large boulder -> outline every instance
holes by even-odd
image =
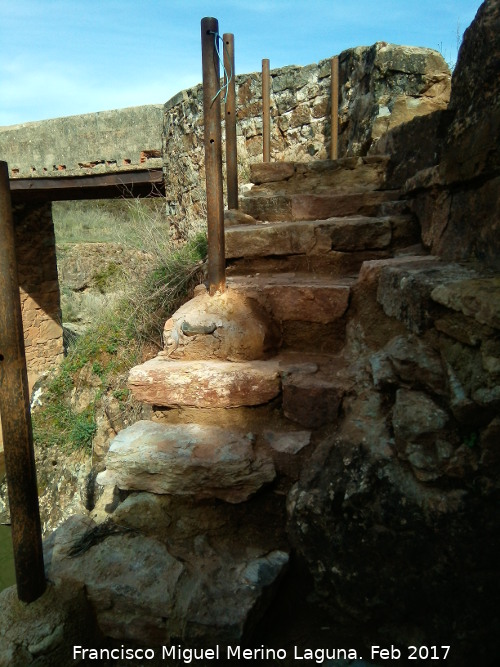
[[[214,497],[231,502],[243,502],[264,484],[272,481],[276,474],[271,458],[256,454],[254,447],[255,436],[232,431],[214,426],[203,426],[196,424],[164,425],[150,421],[139,421],[120,432],[111,444],[105,460],[106,471],[98,475],[97,480],[100,484],[115,485],[124,490],[140,490],[158,494],[169,494],[202,498]]]
[[[180,550],[178,545],[169,546],[164,542],[177,533],[175,509],[154,500],[159,498],[143,493],[136,502],[129,501],[117,523],[108,521],[97,526],[90,518],[74,516],[53,533],[45,544],[45,559],[48,576],[60,587],[84,585],[100,631],[108,638],[152,648],[183,641],[189,647],[237,643],[249,632],[268,604],[270,595],[288,564],[288,553],[257,543],[240,550],[237,545],[228,549],[227,544],[214,538],[216,527],[225,524],[215,513],[216,508],[201,506],[188,530],[189,513],[178,521],[184,526],[183,541],[189,540],[190,548],[182,548],[182,555],[172,555]],[[154,530],[160,526],[163,532],[162,536],[144,534],[143,530]],[[157,526],[145,521],[147,511],[157,517]]]
[[[225,292],[211,296],[204,290],[178,309],[165,324],[163,336],[168,348],[168,353],[172,358],[193,359],[218,359],[236,361],[262,359],[276,347],[279,337],[279,333],[265,310],[256,301],[228,288]]]

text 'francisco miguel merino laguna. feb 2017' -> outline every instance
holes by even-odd
[[[120,660],[127,659],[150,660],[158,659],[180,661],[186,664],[200,660],[284,660],[292,656],[294,660],[302,660],[313,661],[320,665],[327,660],[347,659],[351,660],[362,659],[355,648],[321,648],[313,649],[294,646],[293,651],[289,649],[270,648],[263,646],[259,648],[244,648],[240,646],[217,646],[210,648],[188,648],[181,645],[165,646],[158,648],[128,648],[123,645],[119,648],[104,648],[98,649],[73,646],[73,660],[99,660],[108,659]],[[409,646],[405,649],[400,649],[394,646],[384,647],[376,645],[369,648],[370,659],[385,660],[446,660],[451,646]]]

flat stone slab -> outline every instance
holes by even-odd
[[[443,262],[430,257],[414,258],[407,257],[406,261],[389,260],[380,263],[376,270],[378,274],[377,300],[389,317],[393,317],[404,323],[408,330],[417,333],[421,333],[431,326],[433,322],[432,313],[435,299],[431,298],[431,293],[435,294],[437,299],[441,291],[443,298],[447,285],[471,280],[477,277],[473,270],[463,265]],[[366,278],[366,271],[361,271],[360,278]]]
[[[291,162],[278,161],[280,162],[254,163],[250,165],[252,182],[256,184],[263,183],[287,180],[295,174],[295,164]]]
[[[241,217],[246,214],[246,218],[241,220],[241,224],[250,222],[254,219],[263,221],[310,220],[315,220],[352,215],[378,215],[381,204],[398,198],[398,193],[389,190],[361,192],[351,192],[331,194],[331,187],[326,187],[325,192],[294,194],[279,194],[241,197],[241,208],[245,213],[240,213]],[[235,220],[234,224],[238,224]]]
[[[392,229],[395,219],[402,216],[385,216],[377,217],[354,216],[331,218],[325,220],[278,222],[253,225],[238,225],[225,230],[225,252],[228,259],[247,257],[281,256],[298,254],[319,255],[334,251],[344,251],[349,252],[369,250],[381,250],[389,247],[392,239]]]
[[[255,454],[253,445],[255,438],[251,433],[245,434],[213,426],[189,424],[166,425],[144,420],[136,423],[120,432],[112,442],[105,459],[106,470],[98,475],[97,482],[103,485],[115,485],[124,490],[206,498],[217,498],[237,504],[246,500],[265,484],[273,480],[276,475],[272,459]]]
[[[129,373],[128,385],[137,400],[154,405],[171,407],[176,406],[190,406],[203,408],[251,406],[267,403],[280,393],[280,380],[278,370],[278,362],[274,360],[238,362],[198,360],[194,361],[172,360],[160,355],[153,359],[133,368]]]
[[[348,308],[351,285],[354,281],[348,278],[340,280],[324,276],[302,273],[283,273],[281,274],[263,274],[255,276],[236,276],[228,279],[228,283],[234,291],[239,291],[256,299],[271,311],[274,318],[283,321],[295,321],[314,322],[326,324],[342,317]]]
[[[348,157],[335,160],[317,160],[309,162],[267,163],[255,163],[250,165],[251,180],[256,186],[250,192],[251,197],[253,193],[304,192],[315,192],[319,188],[329,187],[333,191],[339,192],[377,190],[385,183],[385,174],[388,158],[383,156],[366,156],[364,157]]]
[[[451,309],[473,317],[480,323],[500,330],[500,277],[495,277],[469,279],[438,285],[431,293],[432,300]]]
[[[388,191],[372,191],[360,193],[346,193],[334,195],[324,193],[291,195],[293,220],[308,220],[323,219],[340,216],[359,215],[376,215],[379,206],[383,203],[397,198],[397,192]]]

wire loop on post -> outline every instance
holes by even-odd
[[[213,98],[211,102],[213,103],[224,89],[226,91],[223,100],[224,103],[226,103],[229,89],[229,85],[232,79],[233,71],[228,75],[225,65],[224,60],[220,53],[218,44],[219,40],[222,42],[223,48],[225,51],[226,49],[223,38],[220,35],[220,33],[213,31],[209,31],[209,34],[214,34],[214,47],[223,70],[223,79],[224,83]]]

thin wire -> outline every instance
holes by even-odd
[[[231,61],[222,37],[221,38],[220,33],[213,31],[209,31],[209,34],[214,34],[214,44],[216,52],[223,70],[223,84],[212,99],[211,104],[215,101],[222,91],[225,89],[225,94],[223,100],[225,104],[227,101],[228,93],[229,89],[229,85],[232,79],[233,74]],[[228,55],[228,60],[231,66],[231,72],[229,76],[226,69],[224,64],[224,60],[220,53],[218,43],[219,40],[222,41],[223,47]]]

